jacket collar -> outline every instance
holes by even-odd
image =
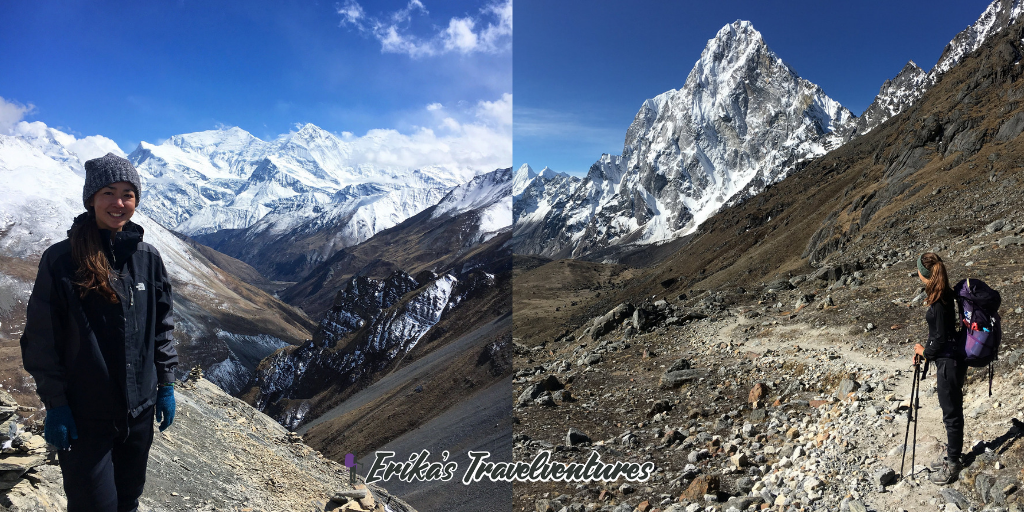
[[[115,233],[111,240],[111,230],[99,229],[101,245],[108,259],[116,268],[120,268],[136,251],[139,243],[143,240],[144,230],[141,226],[129,220],[120,232]],[[74,219],[74,225],[84,222],[96,222],[89,212],[85,212]],[[70,236],[70,229],[68,235]]]

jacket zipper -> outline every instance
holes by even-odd
[[[130,418],[131,414],[130,407],[130,400],[127,387],[128,383],[127,375],[126,373],[125,384],[125,407],[126,416],[124,438],[121,442],[126,442],[130,434]],[[127,344],[127,326],[129,315],[131,308],[134,304],[134,294],[130,289],[125,292],[129,295],[129,304],[128,311],[123,316],[125,324],[123,330],[125,336],[124,343]],[[112,262],[115,268],[117,264],[113,235],[109,241]],[[128,359],[128,351],[125,349],[125,358]],[[130,367],[127,367],[126,372],[130,370]],[[121,279],[122,285],[124,284],[123,278]]]

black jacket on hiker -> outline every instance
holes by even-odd
[[[962,341],[958,342],[957,333],[957,316],[955,302],[952,291],[948,289],[943,295],[942,299],[931,304],[926,314],[926,319],[929,329],[928,339],[925,344],[924,357],[932,361],[942,358],[949,358],[962,360],[966,358]]]
[[[101,239],[108,242],[103,249],[114,272],[111,281],[120,303],[111,303],[96,294],[80,295],[70,240],[66,239],[48,248],[42,256],[32,294],[27,309],[27,320],[21,343],[24,367],[35,379],[39,396],[48,409],[69,405],[76,420],[124,418],[125,412],[134,419],[156,403],[158,383],[175,382],[174,372],[178,359],[171,334],[173,327],[171,287],[162,259],[154,247],[142,241],[144,230],[130,221],[111,241],[111,231],[100,230]],[[83,213],[74,222],[93,222]]]

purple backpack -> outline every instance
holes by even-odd
[[[980,280],[968,278],[957,283],[953,288],[958,306],[959,315],[964,326],[963,331],[967,366],[982,367],[989,365],[997,358],[998,350],[1002,335],[1001,318],[998,312],[1001,302],[1000,294]]]

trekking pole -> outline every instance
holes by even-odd
[[[927,373],[929,361],[925,358],[924,366],[919,379],[914,379],[918,381],[912,398],[912,402],[914,414],[914,430],[912,442],[913,442],[911,464],[911,474],[914,474],[914,469],[916,453],[916,436],[918,421],[918,416],[920,405],[919,395],[921,386],[919,381],[923,381]]]
[[[918,386],[918,380],[920,368],[916,354],[914,360],[914,376],[912,380],[912,388],[910,392],[910,406],[907,413],[907,424],[903,446],[903,450],[901,458],[901,467],[900,472],[901,478],[906,476],[904,473],[906,449],[910,431],[910,424],[914,421],[913,410],[915,391]],[[915,430],[915,439],[916,437],[916,428]]]

